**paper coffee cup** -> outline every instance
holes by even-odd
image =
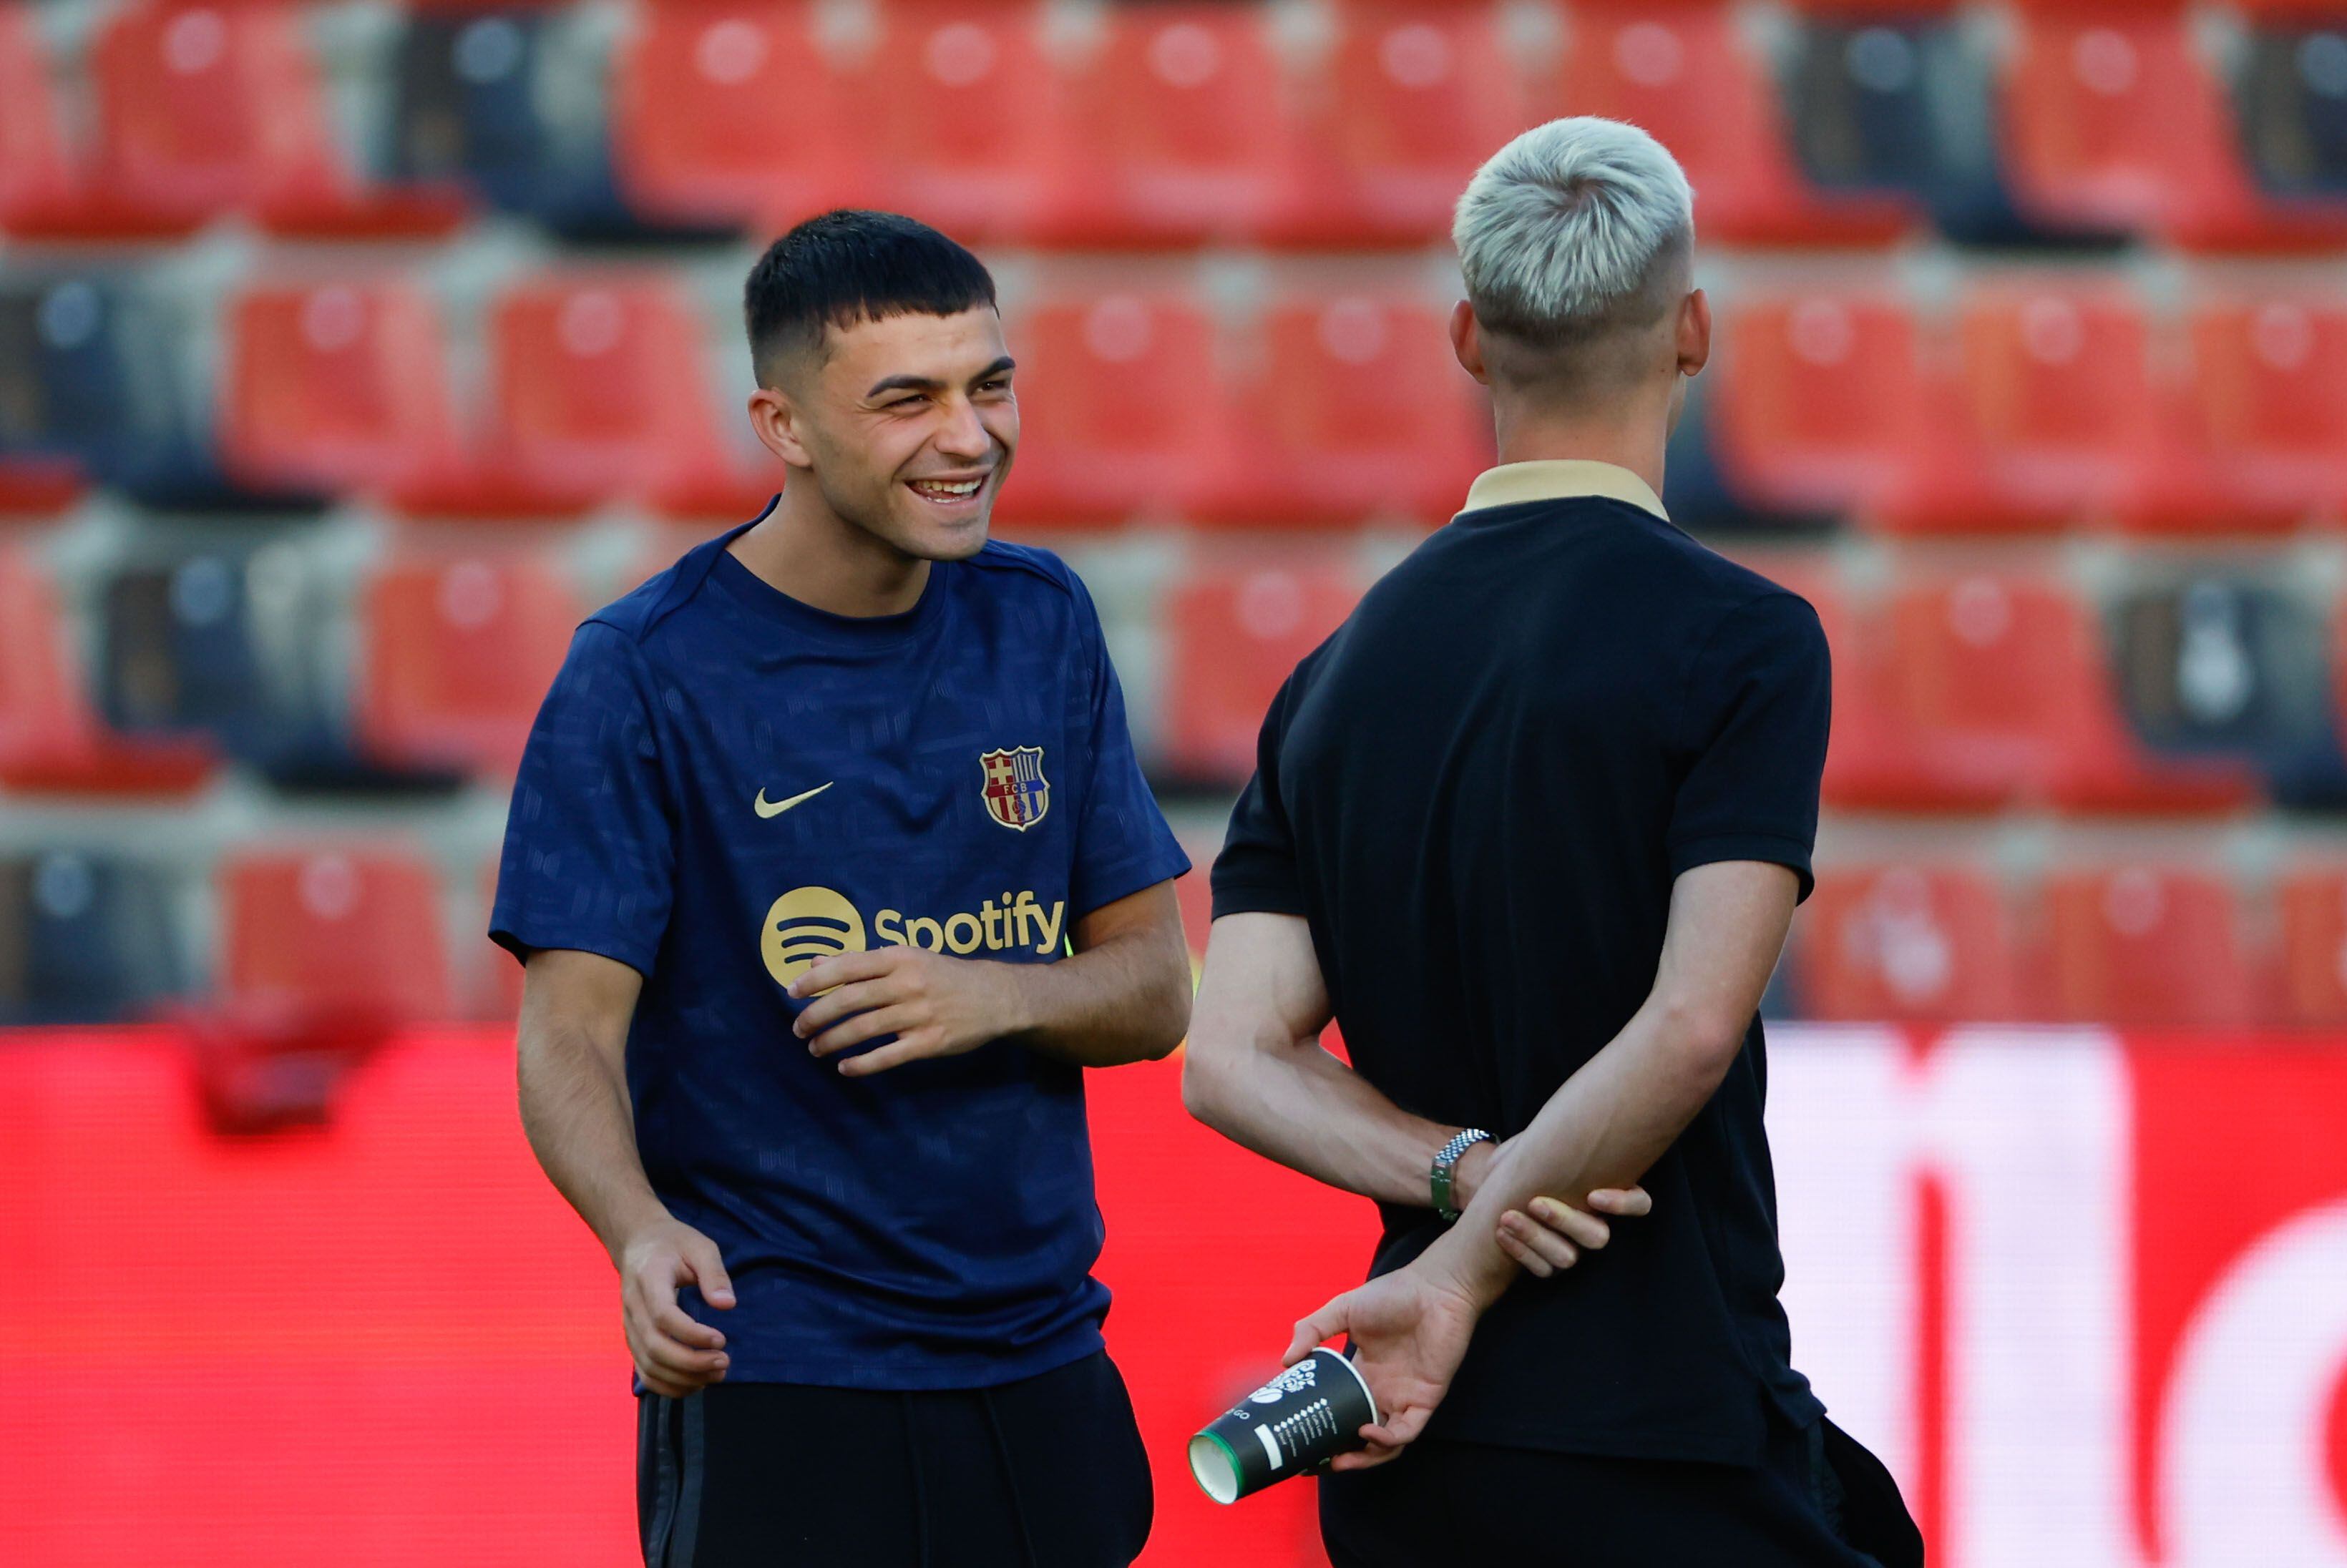
[[[1358,1429],[1381,1420],[1366,1381],[1347,1357],[1322,1347],[1260,1388],[1192,1438],[1187,1453],[1194,1478],[1211,1499],[1226,1504],[1295,1475],[1316,1470],[1337,1455],[1367,1447]]]

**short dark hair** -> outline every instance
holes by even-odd
[[[754,369],[762,384],[772,384],[774,362],[783,353],[820,348],[825,331],[904,313],[950,315],[997,303],[993,279],[974,255],[949,237],[911,218],[882,211],[839,209],[805,220],[774,241],[753,268],[744,287],[744,315]]]

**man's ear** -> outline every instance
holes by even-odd
[[[1711,348],[1712,317],[1706,295],[1701,289],[1696,289],[1683,300],[1678,315],[1676,337],[1677,368],[1681,375],[1690,378],[1699,374],[1707,363]]]
[[[774,388],[761,386],[749,396],[747,407],[753,429],[762,445],[790,467],[811,468],[814,464],[797,427],[801,414],[788,394]]]
[[[1480,325],[1470,301],[1462,300],[1455,304],[1449,324],[1449,334],[1459,363],[1477,382],[1488,384],[1490,378],[1484,361]]]

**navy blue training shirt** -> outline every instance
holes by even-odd
[[[736,1289],[736,1307],[716,1313],[688,1288],[682,1305],[727,1335],[731,1380],[902,1390],[989,1386],[1051,1369],[1096,1351],[1109,1293],[1089,1275],[1102,1245],[1080,1068],[1004,1042],[853,1080],[808,1054],[785,984],[822,955],[904,942],[978,959],[1042,964],[1062,956],[1081,916],[1189,869],[1139,771],[1093,605],[1073,573],[1049,553],[992,542],[970,560],[935,564],[916,607],[887,617],[840,617],[784,596],[725,552],[743,527],[707,543],[582,625],[533,728],[513,795],[490,935],[518,955],[553,947],[602,953],[645,976],[625,1051],[639,1149],[651,1186],[672,1214],[717,1243]]]

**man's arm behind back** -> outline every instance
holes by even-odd
[[[1385,1462],[1418,1436],[1448,1390],[1481,1315],[1503,1294],[1515,1275],[1513,1250],[1504,1243],[1503,1217],[1519,1215],[1533,1193],[1581,1194],[1640,1179],[1708,1103],[1737,1054],[1788,932],[1799,885],[1793,871],[1769,862],[1726,861],[1693,867],[1675,880],[1664,952],[1650,996],[1618,1033],[1555,1092],[1525,1130],[1509,1141],[1459,1222],[1409,1265],[1336,1298],[1298,1324],[1286,1358],[1292,1363],[1325,1339],[1347,1333],[1385,1420],[1366,1452],[1340,1456],[1335,1468],[1348,1470]]]

